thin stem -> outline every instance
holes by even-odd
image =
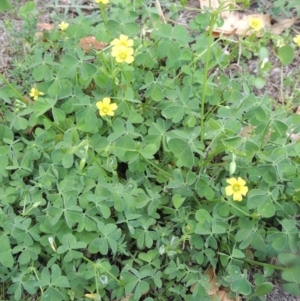
[[[283,65],[281,66],[280,81],[280,97],[283,104],[285,105],[283,91]]]
[[[216,17],[214,13],[212,13],[210,20],[210,22],[208,34],[208,41],[206,57],[205,65],[204,70],[203,87],[202,91],[201,104],[200,110],[201,110],[200,116],[201,120],[201,133],[200,137],[202,142],[204,141],[204,131],[205,111],[205,103],[207,91],[207,87],[208,75],[210,58],[210,54],[212,45],[213,45],[212,40],[213,26],[215,22]]]
[[[282,267],[275,265],[269,264],[256,261],[248,259],[238,258],[238,260],[241,260],[250,264],[255,265],[261,266],[263,267],[272,268],[277,270],[281,270],[283,271],[290,270],[287,268]],[[218,255],[221,255],[226,256],[231,258],[235,258],[233,257],[232,257],[227,254],[221,252],[217,252]],[[236,257],[235,259],[237,259]]]
[[[164,171],[164,170],[159,167],[154,163],[150,161],[145,158],[143,158],[147,163],[151,165],[158,170],[168,178],[166,179],[168,179],[172,178],[171,174],[168,174],[170,173]]]
[[[94,161],[103,173],[106,178],[109,179],[109,178],[106,172],[103,168],[101,164],[101,163],[98,162],[97,157],[93,154],[92,150],[88,149],[88,153],[90,157],[91,156],[93,160],[93,163]]]
[[[117,279],[114,275],[101,264],[101,261],[96,263],[95,263],[91,260],[88,258],[84,256],[82,258],[92,264],[94,268],[96,267],[97,269],[97,267],[102,269],[109,275],[120,285],[121,285],[121,281]]]
[[[249,217],[251,217],[251,215],[247,213],[232,203],[224,199],[222,200],[224,201],[228,204],[236,209],[245,215]]]
[[[20,97],[20,100],[26,104],[28,104],[28,102],[22,94],[14,87],[2,73],[0,73],[0,76],[3,80],[10,88],[18,97],[19,99]]]
[[[95,280],[96,292],[98,296],[99,294],[98,279],[97,280],[98,274],[98,272],[96,264],[94,264],[94,272]]]
[[[256,265],[264,267],[271,268],[284,271],[288,270],[290,269],[286,268],[270,264],[264,263],[259,262],[247,259],[240,259],[250,264]]]
[[[270,120],[269,120],[264,131],[261,139],[260,150],[262,150],[263,146],[264,142],[265,144],[265,139],[268,132],[269,128],[268,129],[270,122]]]
[[[102,18],[105,25],[106,27],[107,23],[107,19],[106,8],[104,4],[100,3],[99,6]]]
[[[39,280],[39,278],[37,273],[35,267],[31,267],[31,269],[35,275],[35,276],[37,280],[38,282]],[[40,286],[39,286],[41,293],[42,297],[44,294],[44,292],[42,287]]]

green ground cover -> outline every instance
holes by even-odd
[[[12,70],[7,75],[0,74],[0,231],[0,299],[57,301],[66,300],[157,300],[218,301],[217,291],[226,292],[230,300],[265,300],[265,295],[273,289],[272,278],[281,276],[284,289],[296,295],[300,294],[299,224],[300,186],[300,147],[298,140],[300,116],[294,112],[299,104],[299,75],[288,81],[282,77],[281,90],[291,86],[293,98],[278,103],[266,93],[261,96],[254,92],[264,86],[272,65],[268,58],[272,54],[278,58],[282,68],[288,67],[299,53],[300,36],[292,36],[287,32],[280,37],[265,31],[256,20],[252,20],[253,34],[236,40],[230,37],[213,37],[213,28],[221,23],[220,12],[230,9],[225,3],[216,10],[199,10],[187,25],[164,23],[152,1],[97,0],[99,7],[91,14],[70,19],[66,14],[51,14],[54,28],[43,33],[43,37],[35,36],[38,12],[34,2],[29,1],[17,11],[24,22],[23,43],[26,47],[26,55],[15,58]],[[245,71],[235,74],[226,70],[239,57],[244,65],[249,57],[257,57],[257,75]],[[83,38],[94,36],[103,49],[84,51],[79,45]],[[175,20],[185,8],[179,1],[165,7],[168,18]],[[216,283],[213,290],[209,272],[214,269]]]

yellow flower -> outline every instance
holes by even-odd
[[[132,47],[133,45],[133,40],[128,38],[128,36],[121,34],[117,40],[117,38],[113,40],[110,44],[110,45],[115,46],[119,46]]]
[[[295,44],[296,43],[300,48],[300,35],[296,35],[298,36],[295,36],[293,40]]]
[[[39,96],[40,95],[44,95],[44,93],[39,91],[38,89],[34,88],[32,88],[30,92],[30,97],[31,97],[35,100],[37,100]]]
[[[63,21],[64,22],[62,22],[58,25],[60,30],[63,31],[64,31],[68,28],[69,24]]]
[[[95,0],[95,2],[99,4],[100,3],[104,4],[108,4],[109,2],[109,0]]]
[[[109,103],[111,102],[111,99],[107,97],[104,97],[102,101],[98,101],[96,104],[96,105],[99,110],[99,112],[100,116],[104,116],[106,115],[113,116],[114,114],[114,112],[112,112],[118,108],[117,104],[113,103]]]
[[[264,29],[264,23],[262,19],[258,17],[249,17],[249,23],[250,27],[256,31],[258,31],[262,29],[263,27]]]
[[[125,62],[129,64],[133,62],[134,61],[133,52],[134,54],[133,48],[123,46],[123,45],[119,46],[115,46],[112,48],[111,55],[116,58],[116,62],[120,63]]]
[[[242,196],[244,196],[246,195],[248,191],[248,187],[244,185],[247,183],[241,178],[239,176],[238,179],[234,178],[227,179],[226,182],[230,185],[225,188],[225,192],[227,196],[229,196],[233,195],[233,200],[236,201],[242,201]]]

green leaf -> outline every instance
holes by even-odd
[[[62,163],[63,167],[67,169],[71,167],[72,167],[72,166],[74,162],[74,158],[73,154],[66,153],[63,157],[62,159]]]
[[[65,112],[61,110],[56,108],[52,108],[52,110],[53,118],[56,124],[60,124],[60,122],[64,121],[66,117],[65,113],[63,113]]]
[[[151,89],[151,98],[155,101],[159,102],[160,101],[164,98],[164,94],[163,94],[162,90],[159,85],[155,83],[156,84],[152,85],[150,89]]]
[[[56,101],[49,99],[45,99],[39,98],[41,99],[36,100],[33,105],[33,109],[34,109],[36,116],[40,116],[42,115],[49,110],[54,106]]]
[[[52,75],[51,71],[47,65],[46,64],[42,64],[34,68],[34,69],[32,73],[33,76],[36,81],[41,81],[43,80],[48,81],[50,80]]]
[[[284,66],[288,65],[292,63],[294,59],[294,50],[291,46],[287,45],[280,47],[278,51],[278,56],[280,60]]]
[[[182,198],[179,194],[175,194],[172,198],[173,206],[174,204],[175,209],[179,209],[183,203],[185,199],[186,198]]]
[[[155,36],[161,37],[169,39],[172,33],[172,26],[169,24],[163,24],[154,31],[153,32],[152,34]]]
[[[174,123],[178,123],[183,119],[185,111],[184,106],[179,103],[177,104],[173,104],[163,109],[162,114],[165,118],[170,119],[172,118],[172,120]]]
[[[85,132],[93,133],[93,134],[98,132],[98,126],[97,128],[98,118],[95,112],[92,107],[85,107],[76,113],[76,115],[77,129],[82,131]]]
[[[263,202],[265,203],[260,204],[257,210],[258,213],[263,217],[269,218],[275,215],[275,207],[272,201],[268,200],[270,201]]]
[[[242,278],[235,280],[230,286],[233,292],[237,292],[237,293],[245,295],[249,295],[251,292],[251,286],[250,282],[246,279],[242,277]]]
[[[273,284],[269,282],[266,282],[257,287],[256,292],[255,290],[255,294],[259,296],[263,296],[269,293],[273,290]]]
[[[283,289],[288,292],[294,295],[295,296],[300,296],[300,285],[296,283],[285,283],[283,284],[282,285]]]
[[[262,89],[266,84],[266,80],[264,78],[260,77],[256,77],[254,81],[254,86],[258,89]]]
[[[14,135],[11,129],[10,130],[7,126],[3,125],[0,124],[0,141],[4,141],[4,142],[6,141],[12,143],[14,139]]]
[[[137,299],[135,300],[139,300],[141,296],[149,291],[149,284],[145,281],[141,280],[143,281],[138,282],[138,283],[135,290],[134,297],[135,298]]]
[[[154,158],[154,154],[158,151],[158,147],[154,144],[149,144],[145,146],[140,152],[143,157],[147,159],[152,159]]]
[[[169,140],[168,145],[170,149],[174,154],[176,158],[176,163],[178,167],[185,166],[189,168],[192,168],[194,164],[194,157],[190,144],[185,140],[177,138],[173,138]]]
[[[211,215],[209,214],[207,210],[203,209],[199,209],[199,211],[198,209],[195,215],[195,219],[201,224],[204,224],[206,221],[210,223],[211,223],[212,219]]]
[[[36,5],[34,1],[29,1],[27,2],[19,8],[19,13],[20,15],[24,20],[29,19],[31,14],[35,14],[36,12]]]
[[[237,258],[244,258],[245,256],[244,252],[241,251],[237,249],[234,249],[232,253],[232,257]]]
[[[12,9],[13,6],[12,5],[10,1],[8,0],[1,0],[0,3],[0,13],[6,10],[8,10]]]
[[[12,255],[11,250],[9,239],[7,235],[6,234],[2,234],[0,237],[0,262],[1,262],[3,266],[10,268],[13,267],[14,263],[14,260]]]
[[[296,266],[282,272],[282,279],[283,279],[289,282],[294,282],[300,284],[300,275],[299,270],[300,264],[296,265]]]
[[[135,22],[128,22],[130,23],[125,23],[123,26],[123,30],[124,34],[131,36],[135,36],[139,34],[140,32],[140,26]]]

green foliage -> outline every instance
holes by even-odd
[[[224,290],[251,300],[264,300],[263,296],[273,289],[271,282],[274,271],[279,270],[286,290],[300,295],[299,262],[300,241],[299,234],[299,142],[290,138],[299,132],[299,115],[291,112],[290,107],[276,104],[269,95],[257,96],[255,88],[262,88],[270,71],[269,52],[264,37],[258,43],[254,35],[241,40],[242,58],[255,54],[262,65],[256,77],[246,72],[236,75],[225,71],[235,58],[236,45],[231,41],[212,38],[205,28],[217,21],[219,11],[198,14],[188,26],[164,24],[160,19],[157,10],[140,1],[115,1],[105,6],[101,4],[92,17],[81,15],[73,19],[63,19],[70,25],[64,30],[58,29],[62,16],[53,14],[55,28],[44,33],[43,39],[26,36],[30,44],[29,51],[11,71],[10,81],[1,75],[0,176],[0,278],[2,283],[1,300],[120,300],[126,296],[132,300],[211,300],[209,279],[205,273],[210,266],[215,270],[217,281]],[[133,41],[134,61],[118,63],[111,55],[111,41],[126,33]],[[291,40],[275,52],[283,66],[290,65],[295,54],[295,46]],[[31,18],[37,14],[34,2],[28,1],[18,12],[29,27],[27,33],[33,31]],[[247,189],[239,203],[235,198],[240,188],[232,187],[232,196],[227,192],[231,184],[225,180],[233,177],[245,180]],[[83,51],[79,46],[82,39],[91,36],[104,43],[103,49]],[[180,13],[181,7],[168,6],[170,17]],[[250,278],[252,265],[262,268]],[[98,103],[105,98],[111,98],[104,108]],[[231,55],[225,54],[223,44],[232,51]],[[278,265],[269,264],[273,258],[278,258]],[[110,108],[114,114],[106,114]]]
[[[5,10],[10,10],[12,9],[12,5],[9,0],[3,0],[2,2],[1,0],[0,7],[0,12],[7,11]]]

